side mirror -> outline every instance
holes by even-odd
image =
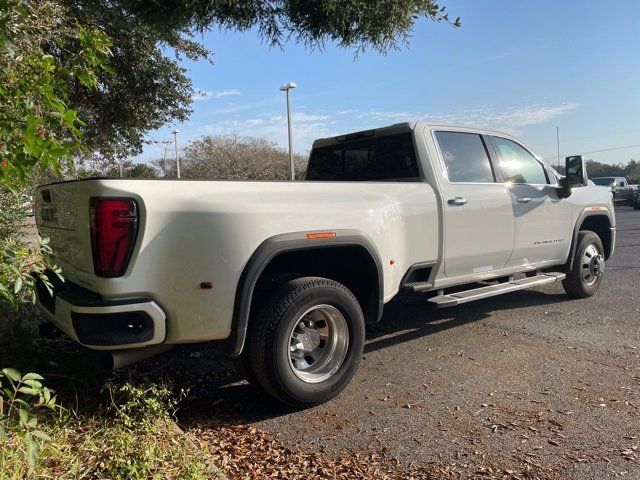
[[[562,183],[563,196],[566,198],[570,196],[573,188],[587,186],[588,182],[586,170],[586,164],[583,156],[579,155],[577,156],[570,156],[565,158],[565,169],[566,175]]]

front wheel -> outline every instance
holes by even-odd
[[[305,277],[289,281],[283,284],[264,305],[252,323],[247,344],[250,363],[257,382],[266,392],[285,404],[299,408],[309,406],[327,401],[342,391],[355,373],[363,352],[365,331],[363,314],[356,298],[344,285],[329,279],[317,277]]]
[[[604,250],[601,240],[597,234],[591,231],[580,231],[578,235],[578,239],[571,270],[563,281],[563,286],[567,294],[573,297],[580,298],[585,298],[594,295],[599,288],[605,268]]]

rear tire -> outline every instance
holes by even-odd
[[[304,408],[328,401],[342,391],[352,378],[362,357],[365,333],[364,318],[359,304],[354,296],[344,285],[329,279],[317,277],[305,277],[289,281],[282,285],[264,305],[255,319],[247,337],[248,354],[252,370],[259,385],[269,394],[279,401],[295,408]]]
[[[604,271],[604,249],[601,240],[597,234],[591,231],[580,231],[578,235],[577,245],[574,254],[572,268],[562,283],[567,295],[577,298],[585,298],[594,295],[599,289]]]

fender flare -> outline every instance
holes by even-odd
[[[573,268],[574,252],[577,247],[578,235],[580,231],[580,228],[586,218],[593,216],[600,216],[605,217],[608,219],[612,235],[611,240],[612,244],[609,252],[605,252],[608,254],[607,259],[612,255],[615,248],[615,227],[610,225],[614,225],[610,211],[608,209],[596,211],[589,211],[585,209],[582,210],[575,223],[571,246],[568,259],[563,270],[569,271]]]
[[[332,229],[333,237],[325,238],[308,239],[306,234],[319,233],[319,231],[294,232],[276,235],[266,239],[256,249],[245,266],[239,279],[236,290],[231,328],[231,333],[227,339],[214,343],[221,343],[217,347],[232,356],[240,355],[244,346],[250,315],[251,304],[255,288],[260,276],[272,260],[282,253],[288,252],[337,247],[352,246],[363,248],[372,259],[376,267],[378,279],[377,284],[378,291],[376,321],[381,318],[384,304],[383,270],[380,256],[375,246],[365,233],[355,230],[344,229],[340,230]]]

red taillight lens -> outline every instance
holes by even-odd
[[[122,199],[93,197],[90,202],[91,237],[94,269],[95,274],[102,277],[118,277],[124,274],[128,265],[137,234],[138,216],[137,203],[132,199]]]

